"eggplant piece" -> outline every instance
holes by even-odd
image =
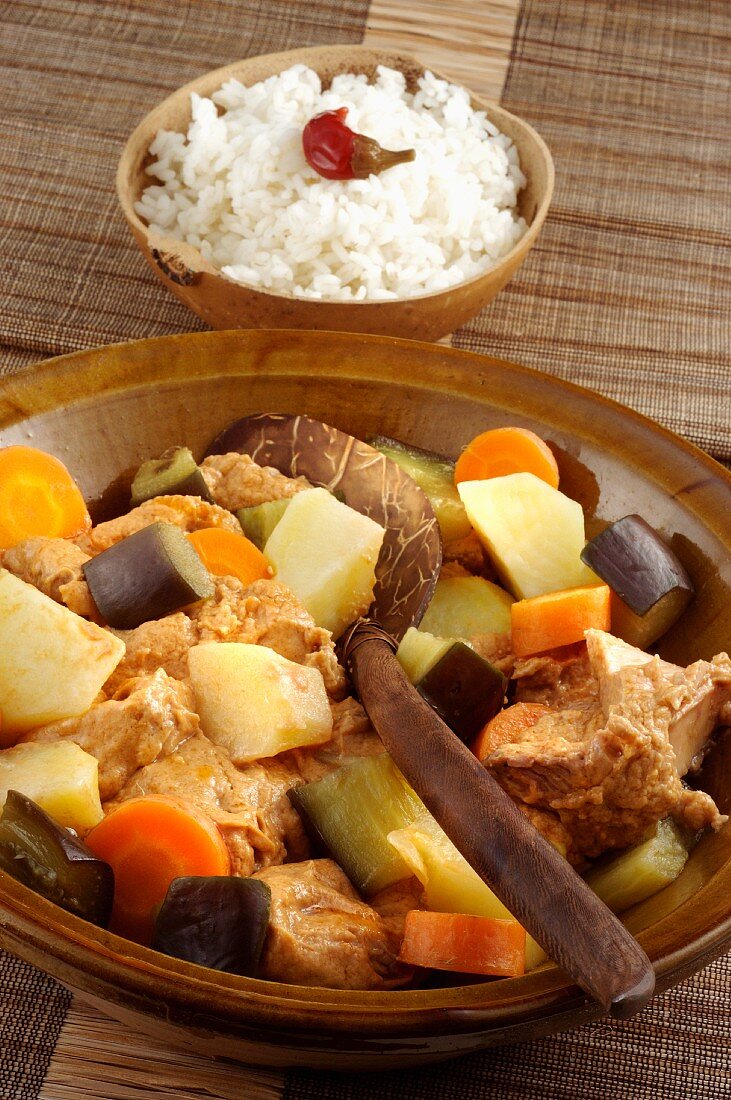
[[[147,461],[140,466],[131,484],[131,505],[135,507],[147,500],[158,496],[171,495],[184,495],[197,496],[210,503],[214,501],[203,475],[191,451],[186,447],[173,447],[164,452],[160,458]]]
[[[271,903],[271,890],[266,883],[256,879],[224,876],[183,877],[173,880],[157,914],[152,941],[153,949],[177,958],[216,970],[251,977],[257,973],[268,926]]]
[[[30,799],[12,789],[7,796],[0,821],[0,868],[26,886],[68,911],[96,925],[107,927],[110,918],[114,893],[114,875],[111,866],[98,858],[70,831],[56,824],[50,816]]]
[[[598,863],[584,876],[592,889],[613,912],[620,913],[650,897],[674,881],[683,869],[689,854],[689,842],[672,819],[663,819],[658,824],[656,834],[649,839]]]
[[[82,568],[92,596],[102,617],[109,626],[120,629],[132,629],[147,621],[156,619],[213,594],[214,586],[210,576],[201,559],[183,531],[173,525],[158,522],[139,530],[85,563]]]
[[[454,482],[454,464],[438,455],[383,436],[377,436],[368,440],[369,444],[386,457],[397,463],[419,486],[429,499],[438,521],[443,541],[447,543],[459,540],[470,534],[472,528]]]
[[[676,621],[694,594],[693,584],[685,568],[677,557],[650,526],[639,515],[632,514],[624,517],[612,524],[588,543],[581,553],[581,558],[613,591],[612,625],[614,631],[627,641],[642,648],[654,642]]]
[[[376,756],[364,757],[342,767],[321,779],[292,788],[288,793],[291,803],[303,819],[307,830],[338,863],[358,890],[367,895],[374,895],[389,885],[409,876],[410,872],[400,855],[388,844],[387,836],[391,832],[405,827],[425,812],[423,804],[386,753]]]
[[[508,681],[501,672],[462,642],[455,642],[449,649],[422,677],[414,686],[451,730],[465,742],[469,742],[501,709]]]
[[[262,551],[268,539],[285,512],[292,498],[284,498],[240,509],[235,513],[245,535]]]

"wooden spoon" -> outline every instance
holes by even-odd
[[[304,416],[260,414],[236,422],[215,439],[208,454],[237,451],[292,476],[304,475],[312,484],[343,492],[348,505],[372,517],[386,528],[370,616],[351,625],[341,640],[342,656],[366,712],[394,761],[461,854],[551,958],[608,1012],[624,1019],[639,1011],[652,996],[655,980],[651,963],[639,944],[556,850],[536,830],[491,775],[415,690],[394,655],[398,640],[409,626],[418,624],[433,593],[441,562],[441,544],[436,519],[425,495],[397,464],[347,434]]]

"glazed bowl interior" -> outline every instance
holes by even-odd
[[[484,428],[511,423],[532,428],[548,440],[559,462],[562,489],[583,503],[590,528],[636,510],[669,540],[696,582],[697,599],[659,647],[663,657],[684,663],[729,648],[727,607],[731,590],[731,478],[699,451],[635,414],[580,388],[508,363],[432,345],[335,333],[258,331],[209,333],[164,338],[76,353],[0,382],[0,444],[29,443],[55,453],[70,467],[98,513],[114,508],[116,478],[174,443],[186,443],[201,455],[213,437],[235,417],[258,411],[307,413],[361,437],[381,433],[455,457],[464,443]],[[51,905],[0,872],[0,945],[48,971],[104,1010],[141,1029],[202,1051],[259,1063],[382,1069],[444,1058],[478,1048],[533,1037],[596,1018],[599,1010],[551,964],[518,979],[382,993],[339,991],[291,986],[215,973],[161,955],[97,929]],[[654,962],[660,991],[701,967],[731,944],[731,825],[701,839],[677,881],[627,914],[627,922]],[[710,755],[699,780],[727,814],[731,809],[731,739],[725,738]]]
[[[135,205],[145,187],[156,181],[144,171],[151,162],[149,147],[159,128],[185,133],[191,118],[190,92],[207,97],[231,77],[248,86],[299,63],[313,67],[327,87],[336,74],[354,72],[372,78],[380,64],[402,71],[411,91],[425,68],[411,55],[356,45],[308,48],[247,59],[208,73],[173,93],[144,118],[128,139],[117,172],[117,191],[122,210],[147,261],[166,286],[214,328],[255,327],[286,327],[378,333],[404,337],[436,340],[457,328],[495,297],[532,249],[550,206],[554,179],[552,158],[543,140],[526,122],[476,95],[471,95],[473,108],[486,111],[488,118],[514,142],[527,183],[518,196],[518,211],[529,226],[521,240],[488,271],[441,292],[390,301],[337,302],[298,298],[293,295],[259,290],[234,283],[203,258],[194,246],[155,234],[136,214]]]

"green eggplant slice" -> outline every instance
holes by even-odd
[[[139,530],[85,563],[82,568],[92,596],[102,617],[109,626],[120,629],[132,629],[147,621],[156,619],[213,594],[214,586],[210,576],[202,561],[183,531],[173,525],[158,522]]]
[[[177,495],[197,496],[210,503],[215,503],[203,476],[190,449],[180,446],[167,449],[160,458],[147,461],[139,467],[131,486],[131,506],[137,506],[147,500],[158,496]]]
[[[402,858],[388,842],[387,835],[394,830],[404,828],[424,812],[424,806],[398,770],[388,754],[360,758],[316,781],[294,787],[288,793],[291,802],[301,816],[308,831],[337,862],[357,889],[367,895],[375,894],[387,886],[409,876],[410,872]]]
[[[114,875],[111,866],[98,858],[69,830],[56,824],[50,816],[30,799],[16,791],[10,790],[0,820],[0,868],[26,886],[68,911],[96,925],[106,927],[110,917],[114,893]]]
[[[289,505],[291,498],[284,498],[240,509],[235,514],[247,538],[256,545],[258,549],[263,550],[268,539]]]

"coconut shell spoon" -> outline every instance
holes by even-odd
[[[351,625],[340,640],[341,655],[360,699],[391,757],[460,853],[548,954],[604,1011],[625,1019],[640,1010],[652,996],[655,980],[651,963],[639,944],[564,859],[530,823],[486,769],[414,689],[395,657],[398,641],[409,626],[418,624],[432,595],[441,563],[441,543],[436,520],[425,494],[399,466],[359,440],[305,416],[259,414],[235,422],[215,439],[208,453],[246,452],[259,464],[272,466],[290,476],[303,475],[314,485],[343,493],[349,506],[373,518],[386,528],[369,616]]]

